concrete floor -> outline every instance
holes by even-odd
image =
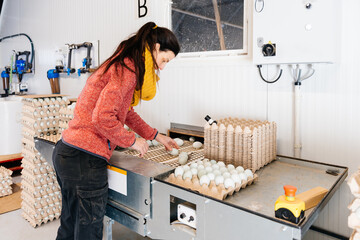
[[[56,237],[57,230],[60,224],[60,219],[42,225],[34,229],[21,215],[22,210],[20,209],[11,212],[5,213],[0,215],[0,239],[5,240],[23,240],[26,235],[26,240],[44,240],[55,239]],[[115,222],[113,226],[113,239],[130,240],[138,240],[147,239],[121,225],[121,224]]]
[[[55,239],[57,234],[57,230],[60,224],[60,220],[59,219],[49,222],[38,227],[34,228],[21,216],[22,210],[20,209],[8,213],[0,214],[0,239],[3,240],[44,240]],[[113,229],[112,233],[113,239],[130,240],[139,240],[148,239],[150,238],[145,238],[138,234],[130,230],[119,223],[115,222],[113,225]],[[13,182],[16,183],[21,182],[21,177],[21,175],[13,176]],[[104,231],[105,229],[105,223],[106,219],[104,219]]]

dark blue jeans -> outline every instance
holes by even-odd
[[[103,220],[105,212],[108,194],[107,169],[107,162],[103,159],[64,144],[60,139],[56,145],[53,154],[53,162],[59,184],[61,188],[62,198],[62,208],[60,220],[61,224],[58,231],[56,240],[84,239],[89,240],[102,239],[103,231]]]

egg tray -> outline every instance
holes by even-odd
[[[176,167],[181,165],[178,162],[178,156],[174,156],[168,153],[163,145],[159,143],[159,145],[157,146],[150,146],[148,152],[142,157],[145,159],[163,164],[172,167]],[[179,148],[179,152],[188,152],[190,156],[189,157],[188,163],[198,160],[200,160],[204,156],[203,152],[203,148],[197,149],[196,149],[192,146],[193,142],[188,141],[184,141],[184,144]],[[137,150],[128,149],[128,150],[123,151],[123,153],[135,156],[139,156],[139,152],[135,151]]]
[[[230,196],[239,191],[243,188],[247,187],[247,186],[252,184],[258,180],[258,175],[254,174],[252,178],[248,177],[247,181],[243,181],[235,184],[235,188],[231,187],[226,189],[223,183],[216,185],[214,181],[212,180],[209,185],[204,184],[200,186],[199,178],[195,175],[193,175],[192,179],[188,178],[184,179],[180,176],[175,177],[175,173],[172,173],[164,180],[170,183],[189,189],[214,198],[216,199],[223,200],[228,196]]]

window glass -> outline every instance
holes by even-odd
[[[172,0],[172,29],[181,44],[181,52],[198,52],[224,50],[244,49],[244,38],[246,33],[244,31],[244,0]]]

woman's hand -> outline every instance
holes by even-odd
[[[179,147],[175,141],[171,138],[163,135],[159,133],[158,133],[157,137],[154,139],[156,140],[164,145],[167,151],[171,151],[174,146],[177,149],[179,149]]]
[[[136,138],[136,140],[132,147],[131,148],[139,152],[140,152],[140,157],[143,157],[144,155],[148,150],[149,146],[146,141],[145,139],[141,138]]]

